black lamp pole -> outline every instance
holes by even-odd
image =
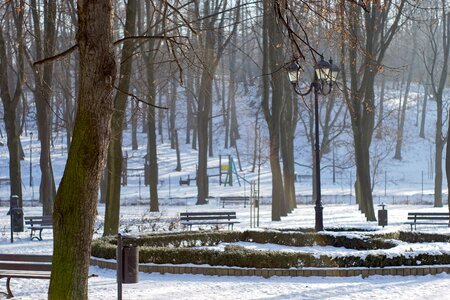
[[[29,184],[31,188],[33,183],[32,170],[32,138],[33,134],[34,133],[30,132],[30,179],[29,177],[30,181]]]
[[[303,93],[297,89],[298,85],[298,77],[300,69],[296,63],[291,63],[288,67],[289,79],[293,86],[295,91],[298,95],[305,96],[309,94],[314,88],[314,114],[315,136],[314,155],[316,171],[315,176],[316,185],[315,190],[316,197],[315,202],[315,231],[324,231],[323,220],[323,207],[321,199],[321,189],[320,154],[319,122],[319,94],[326,95],[331,92],[333,83],[336,79],[339,72],[339,68],[333,64],[331,59],[327,62],[322,59],[315,65],[314,81],[311,83],[307,92]],[[324,91],[324,86],[328,84],[329,88],[328,91]]]
[[[315,156],[316,174],[315,172],[316,180],[316,184],[315,189],[316,187],[315,216],[315,231],[323,231],[324,228],[323,223],[323,208],[321,198],[321,186],[320,151],[319,125],[319,112],[318,97],[320,85],[319,81],[315,75],[314,86],[314,106],[315,136]]]

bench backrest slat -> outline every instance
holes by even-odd
[[[23,254],[19,254],[21,255],[15,254],[0,254],[0,261],[5,261],[28,262],[52,262],[52,256],[50,255],[43,255]]]
[[[183,212],[181,213],[180,214],[180,220],[183,221],[197,221],[216,220],[227,220],[236,219],[236,212]]]
[[[13,270],[34,271],[51,271],[53,266],[49,263],[37,263],[9,262],[0,262],[0,270]]]
[[[25,224],[33,226],[34,225],[44,225],[46,226],[53,225],[53,221],[52,216],[27,216],[23,219],[25,219]]]
[[[189,217],[181,218],[182,221],[188,221],[213,220],[225,220],[236,219],[236,216],[220,216],[216,217],[206,216],[198,216],[194,217]]]
[[[412,212],[410,212],[409,211],[408,216],[449,216],[450,214],[445,212],[420,212],[416,213]]]
[[[236,212],[182,212],[181,211],[180,216],[229,216],[236,215]]]
[[[408,220],[450,220],[450,217],[448,216],[416,216],[412,217],[410,216],[409,215]]]

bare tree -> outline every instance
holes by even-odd
[[[431,11],[425,25],[425,32],[427,43],[430,49],[424,49],[422,53],[423,60],[428,75],[433,97],[436,103],[436,120],[435,143],[435,166],[434,207],[443,207],[442,194],[442,169],[443,149],[447,139],[443,134],[444,111],[443,102],[443,93],[447,79],[450,48],[450,18],[447,11],[448,7],[447,1],[441,0],[439,9]],[[450,170],[448,163],[449,150],[447,145],[446,160],[446,169],[447,175]]]
[[[33,72],[35,81],[35,88],[34,92],[35,98],[39,139],[41,144],[40,161],[41,179],[39,193],[40,202],[43,203],[43,215],[51,215],[53,212],[53,201],[56,194],[56,190],[50,156],[51,115],[50,111],[50,107],[52,92],[53,70],[53,64],[49,63],[39,67],[33,68]],[[35,60],[40,60],[46,57],[51,57],[54,53],[56,38],[56,11],[57,7],[55,1],[44,1],[44,18],[43,23],[44,27],[41,31],[41,20],[38,6],[36,4],[36,0],[31,0],[30,4],[32,11],[33,19],[34,35]]]
[[[90,248],[92,239],[98,199],[99,182],[105,165],[111,128],[110,123],[114,105],[112,96],[115,76],[115,62],[112,36],[113,0],[90,1],[86,0],[78,0],[78,21],[77,46],[80,56],[79,93],[77,101],[77,112],[72,140],[64,173],[57,192],[53,216],[54,247],[52,269],[48,298],[52,300],[69,299],[88,299],[88,273],[90,261]]]
[[[207,168],[208,148],[208,132],[212,103],[212,90],[214,75],[225,48],[226,48],[236,30],[239,20],[239,13],[240,1],[236,1],[236,8],[234,14],[232,29],[229,35],[225,37],[224,26],[227,16],[231,13],[220,12],[227,9],[227,1],[209,0],[203,2],[203,20],[200,26],[202,32],[199,34],[200,58],[203,68],[201,75],[197,109],[198,152],[198,159],[197,186],[198,196],[196,204],[206,204],[206,198],[209,193]],[[196,2],[195,7],[197,14],[197,18],[200,19],[199,6]]]
[[[18,107],[22,94],[22,88],[24,80],[24,24],[25,0],[15,0],[7,2],[0,7],[1,18],[0,19],[0,96],[4,110],[4,120],[7,137],[7,143],[9,154],[9,163],[10,189],[11,195],[18,195],[21,208],[22,206],[22,194],[21,171],[20,163],[21,157],[20,152],[21,146],[20,141],[18,115]]]
[[[130,86],[134,46],[134,40],[126,40],[123,44],[121,54],[119,75],[118,86],[114,101],[114,110],[111,123],[111,139],[108,151],[108,161],[107,165],[108,169],[106,182],[107,182],[105,211],[104,236],[117,234],[119,227],[120,203],[121,179],[123,164],[122,142],[123,138],[123,126],[125,118],[126,107]],[[136,25],[136,0],[128,0],[126,7],[126,16],[124,32],[124,38],[130,37],[135,35]]]

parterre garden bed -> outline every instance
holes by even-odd
[[[196,264],[216,266],[226,266],[258,268],[290,268],[313,267],[372,267],[450,264],[450,252],[415,253],[411,252],[399,253],[395,255],[383,253],[382,249],[390,249],[402,242],[414,243],[433,242],[450,242],[450,235],[417,233],[413,232],[398,232],[386,234],[374,234],[362,233],[342,235],[323,233],[272,231],[225,231],[197,232],[184,232],[142,235],[132,239],[128,239],[127,243],[139,246],[139,255],[140,263],[170,264]],[[196,248],[200,246],[213,246],[223,243],[237,243],[235,242],[270,243],[288,246],[331,246],[359,250],[379,250],[375,254],[335,256],[319,253],[290,252],[276,251],[264,251],[249,249],[235,245],[226,245],[224,251],[212,249]],[[92,250],[92,256],[107,259],[114,259],[116,254],[116,237],[108,237],[93,241]]]

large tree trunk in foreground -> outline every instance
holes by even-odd
[[[73,136],[64,173],[57,193],[53,217],[54,221],[53,231],[54,235],[53,265],[48,296],[51,300],[74,299],[88,299],[88,274],[90,258],[90,250],[97,205],[99,184],[105,163],[110,132],[110,122],[113,110],[113,101],[112,97],[115,74],[115,64],[112,37],[113,0],[100,0],[94,1],[78,0],[78,23],[77,42],[80,55],[80,78],[79,95],[77,101],[77,113]]]

